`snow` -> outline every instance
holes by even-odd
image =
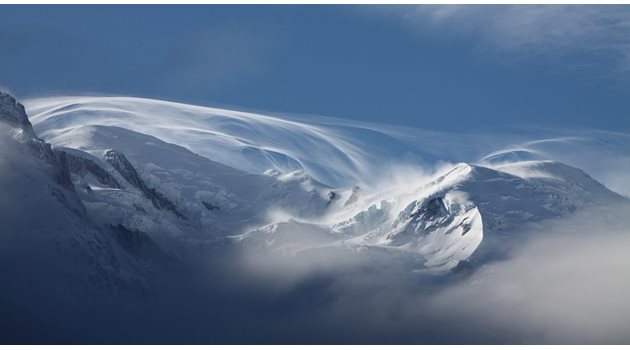
[[[19,291],[43,288],[50,295],[80,295],[86,291],[117,294],[129,291],[138,292],[146,286],[146,275],[132,263],[135,259],[119,249],[109,236],[107,231],[100,228],[87,216],[83,206],[87,203],[79,200],[79,195],[71,188],[67,188],[59,181],[60,163],[49,161],[56,158],[42,158],[37,149],[31,147],[31,140],[14,139],[14,127],[0,122],[0,222],[2,226],[0,233],[0,257],[3,261],[0,273],[11,282],[11,290]],[[23,300],[23,296],[16,296],[15,300],[6,301],[15,303],[32,302]],[[65,283],[49,283],[56,279],[62,279]]]
[[[441,271],[454,268],[462,261],[473,260],[482,263],[498,257],[520,241],[517,233],[525,225],[568,214],[591,205],[600,205],[622,200],[622,197],[610,191],[578,169],[550,161],[530,161],[515,163],[495,169],[463,163],[454,166],[444,173],[436,174],[435,179],[416,189],[407,187],[408,193],[384,198],[380,196],[363,202],[363,209],[358,212],[347,211],[345,220],[337,213],[333,217],[339,221],[327,224],[325,219],[315,223],[291,219],[271,224],[237,237],[238,241],[294,254],[299,251],[342,246],[352,247],[367,246],[377,248],[397,248],[386,250],[393,254],[414,254],[423,260],[422,268]],[[511,236],[506,238],[502,232],[512,231]]]
[[[332,118],[277,116],[130,97],[67,96],[32,99],[26,105],[36,131],[55,147],[95,161],[124,188],[108,188],[91,173],[72,174],[74,183],[88,212],[102,224],[121,225],[129,229],[147,232],[159,242],[229,241],[241,246],[294,256],[302,254],[323,254],[329,250],[399,255],[411,263],[410,270],[448,271],[464,260],[481,264],[498,257],[519,240],[518,233],[524,226],[572,213],[586,207],[624,199],[577,168],[554,161],[563,158],[574,164],[564,144],[588,145],[589,137],[545,137],[532,141],[511,137],[461,135],[346,121]],[[124,171],[107,157],[113,152],[125,160]],[[621,154],[626,141],[621,135],[592,134],[619,140]],[[509,145],[505,139],[524,141]]]
[[[247,172],[261,174],[271,169],[288,172],[302,169],[320,181],[335,186],[349,186],[366,180],[367,174],[383,164],[383,159],[389,159],[393,162],[409,153],[404,143],[388,134],[387,130],[376,130],[368,124],[357,123],[353,126],[338,125],[338,121],[323,118],[305,120],[293,119],[215,108],[194,106],[164,101],[125,97],[85,97],[52,97],[28,100],[27,106],[30,117],[40,135],[50,142],[76,148],[82,146],[84,138],[81,129],[86,126],[114,126],[153,136],[165,142],[176,144],[214,161]],[[423,155],[416,155],[420,161]]]

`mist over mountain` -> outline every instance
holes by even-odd
[[[2,343],[572,343],[627,343],[630,306],[625,300],[630,284],[624,277],[630,266],[622,247],[630,243],[629,208],[630,134],[591,130],[472,133],[449,133],[320,117],[269,115],[132,97],[51,96],[19,102],[6,93],[0,93],[0,275],[7,285],[0,292]]]

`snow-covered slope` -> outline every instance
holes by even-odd
[[[36,132],[63,154],[72,185],[88,216],[101,227],[121,227],[120,232],[144,232],[162,247],[176,247],[185,256],[191,247],[230,244],[294,256],[328,251],[405,257],[410,269],[439,271],[452,269],[463,262],[482,264],[501,255],[519,239],[518,232],[524,227],[595,205],[625,200],[578,169],[552,160],[555,151],[551,148],[506,146],[500,137],[477,139],[472,135],[463,136],[347,122],[324,118],[313,119],[280,117],[137,98],[117,97],[52,97],[27,101]],[[419,172],[408,169],[427,161],[435,171]],[[467,162],[441,165],[438,160]]]
[[[160,249],[146,233],[127,230],[124,226],[97,225],[93,221],[76,191],[70,175],[69,159],[66,153],[54,150],[34,133],[21,105],[8,95],[0,92],[0,194],[0,261],[0,275],[12,288],[3,288],[2,296],[17,304],[27,301],[19,293],[29,290],[42,288],[52,295],[72,298],[80,295],[109,294],[140,295],[149,289],[149,275],[172,263],[174,259]],[[64,281],[60,283],[48,283],[56,279]],[[144,251],[139,256],[133,251]]]
[[[379,187],[384,179],[411,166],[432,167],[436,161],[483,163],[487,160],[495,163],[506,157],[521,160],[555,160],[582,169],[607,186],[626,195],[630,195],[630,187],[626,185],[623,174],[630,171],[630,134],[591,130],[506,130],[502,132],[477,130],[456,133],[360,122],[316,116],[292,116],[251,113],[234,110],[196,106],[164,101],[130,97],[78,96],[55,96],[25,100],[25,106],[37,132],[45,139],[55,144],[82,145],[81,134],[73,135],[74,128],[89,126],[116,126],[154,137],[166,142],[175,144],[214,161],[247,172],[260,174],[272,169],[284,172],[301,169],[319,181],[334,187],[350,187],[357,184],[366,189]],[[613,167],[619,169],[618,173],[607,171]],[[428,116],[416,116],[420,120]]]
[[[313,217],[321,215],[331,204],[332,189],[316,181],[300,170],[284,174],[250,174],[213,161],[193,153],[183,147],[123,128],[110,126],[83,126],[72,130],[71,135],[52,139],[55,145],[70,155],[71,165],[88,161],[94,164],[92,168],[73,172],[73,180],[88,210],[102,222],[124,225],[128,227],[169,237],[179,236],[204,238],[221,237],[240,231],[244,227],[264,223],[272,209],[303,217]],[[100,173],[106,174],[114,180],[106,180]]]
[[[167,142],[176,144],[222,164],[251,173],[261,174],[269,170],[285,171],[304,170],[316,179],[334,186],[347,186],[363,181],[379,166],[392,165],[403,160],[423,161],[424,155],[417,152],[411,153],[406,143],[382,130],[367,124],[341,124],[336,120],[321,118],[302,120],[222,109],[188,105],[164,101],[124,97],[51,97],[29,100],[27,104],[29,114],[39,134],[52,143],[80,147],[84,142],[82,131],[75,129],[87,126],[114,126],[153,136]],[[392,164],[382,164],[387,158]]]
[[[284,222],[274,223],[237,237],[239,242],[296,255],[314,249],[346,247],[351,250],[364,246],[388,250],[389,252],[415,255],[416,269],[422,267],[434,270],[449,270],[465,260],[481,264],[500,257],[514,245],[522,241],[518,234],[526,225],[569,214],[581,209],[625,201],[623,197],[609,190],[578,169],[553,161],[526,161],[504,165],[495,169],[463,163],[456,165],[417,188],[407,188],[407,192],[398,190],[387,191],[365,200],[346,211],[346,219],[334,214],[333,220],[323,220],[316,223],[292,219]],[[391,192],[403,193],[391,197]]]
[[[627,180],[627,175],[630,171],[630,135],[625,133],[596,130],[560,130],[553,133],[547,132],[546,135],[529,136],[530,139],[522,142],[511,142],[503,146],[499,143],[495,144],[494,150],[476,161],[480,163],[494,166],[515,161],[534,160],[553,160],[564,163],[583,170],[614,191],[630,197],[630,184]]]

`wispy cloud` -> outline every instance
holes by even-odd
[[[563,65],[568,68],[606,70],[606,74],[630,73],[630,6],[531,5],[479,6],[453,5],[421,5],[413,7],[399,7],[387,13],[395,13],[403,19],[404,23],[412,28],[434,36],[439,32],[438,36],[458,40],[464,39],[470,41],[475,52],[503,61],[507,57],[519,62],[528,61],[533,59],[550,60]]]

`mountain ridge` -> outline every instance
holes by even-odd
[[[591,205],[624,200],[581,170],[555,161],[524,159],[514,152],[502,157],[496,151],[477,164],[466,162],[443,166],[443,170],[381,190],[365,189],[357,185],[334,188],[316,180],[305,167],[278,169],[277,156],[272,168],[248,172],[202,154],[191,151],[189,143],[168,142],[152,134],[179,133],[183,125],[207,128],[212,123],[229,126],[221,130],[234,131],[234,135],[213,132],[193,142],[214,148],[214,154],[223,150],[213,140],[217,137],[249,137],[242,150],[250,150],[253,140],[262,137],[277,141],[289,135],[292,140],[284,146],[296,144],[303,127],[310,136],[325,133],[320,125],[251,114],[142,99],[106,98],[63,99],[34,102],[35,128],[53,143],[57,161],[66,173],[66,184],[76,195],[90,217],[101,227],[114,228],[117,236],[128,234],[155,240],[162,250],[175,249],[181,258],[198,242],[217,243],[282,252],[291,255],[310,250],[345,247],[351,251],[363,247],[416,257],[408,268],[448,271],[469,260],[482,265],[507,251],[517,237],[516,233],[506,236],[503,232],[516,231],[524,225],[570,214]],[[345,145],[344,154],[351,154],[359,141],[348,139],[340,143],[331,142],[332,131],[322,140],[335,147]],[[139,113],[137,103],[152,114],[156,127],[138,125],[138,121],[149,122],[148,115]],[[299,164],[313,163],[323,155],[304,163],[305,152],[284,149],[290,154],[300,154]],[[338,165],[342,157],[318,168],[317,173]],[[307,138],[302,141],[316,148],[320,146],[317,139]],[[8,106],[23,113],[14,100],[7,100]],[[257,137],[253,134],[257,127],[268,128]],[[31,126],[24,112],[20,125]],[[355,169],[351,179],[359,178],[363,172]],[[340,172],[347,173],[356,163]],[[121,101],[131,105],[116,105]]]

